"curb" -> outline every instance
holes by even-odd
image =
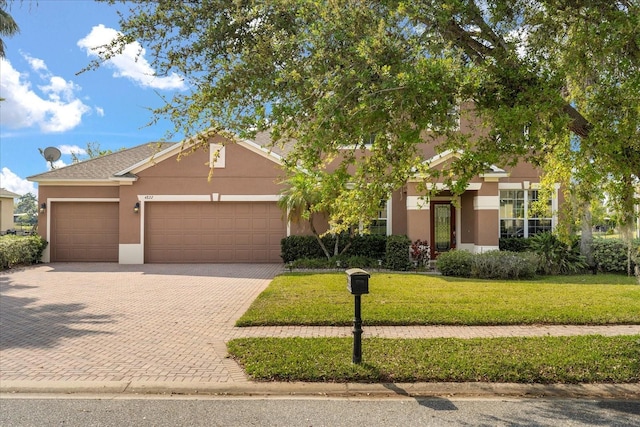
[[[640,384],[526,384],[504,383],[383,383],[377,384],[355,383],[255,382],[234,384],[222,383],[112,381],[94,382],[90,381],[1,381],[0,386],[0,393],[13,395],[34,393],[43,394],[113,394],[126,396],[139,395],[233,396],[240,397],[254,396],[271,397],[279,396],[318,397],[369,397],[373,398],[394,397],[509,397],[531,398],[535,397],[619,399],[640,400]]]

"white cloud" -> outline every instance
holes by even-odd
[[[105,113],[103,108],[99,107],[95,107],[96,112],[100,117],[104,117]]]
[[[146,51],[137,41],[127,44],[121,54],[116,55],[105,62],[109,67],[116,69],[113,76],[127,78],[135,82],[144,87],[149,87],[164,90],[185,90],[186,86],[182,77],[175,73],[165,76],[157,76],[155,72],[145,57]],[[107,49],[105,47],[118,37],[119,33],[114,29],[106,27],[102,24],[94,26],[89,34],[77,42],[77,45],[85,50],[88,56],[104,58]]]
[[[31,67],[34,71],[41,71],[48,72],[48,69],[45,63],[42,59],[31,57],[30,55],[21,52],[23,57],[25,58]]]
[[[87,154],[86,150],[76,145],[59,145],[57,148],[60,150],[61,154],[66,155],[71,155],[73,152],[77,155],[85,155]]]
[[[2,183],[2,187],[9,191],[22,195],[29,193],[34,193],[32,194],[37,195],[37,191],[34,183],[30,182],[25,179],[21,178],[9,169],[5,167],[3,167],[0,173],[0,182]]]
[[[46,80],[46,84],[38,86],[40,94],[34,90],[27,74],[23,74],[16,70],[8,60],[0,57],[0,96],[4,98],[0,112],[0,124],[12,128],[25,128],[37,126],[45,133],[62,132],[72,129],[80,124],[84,114],[88,113],[91,109],[76,97],[75,93],[81,88],[71,81],[67,81],[61,77],[47,73],[40,75],[40,79]],[[39,71],[46,70],[46,65],[31,57],[30,64],[36,63]]]

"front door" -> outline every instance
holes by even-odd
[[[456,245],[455,214],[455,207],[448,201],[432,201],[430,206],[431,216],[431,259],[437,258],[438,254],[444,252],[455,249]]]

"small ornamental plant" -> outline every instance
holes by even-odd
[[[428,242],[418,239],[411,244],[410,249],[410,253],[411,259],[415,265],[427,266],[429,262],[430,258],[430,248]]]

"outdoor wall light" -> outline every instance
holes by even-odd
[[[134,213],[139,213],[140,207],[140,203],[138,202],[136,202],[134,206],[134,210],[133,208]]]
[[[42,203],[40,206],[40,210],[39,208],[40,213],[44,213],[46,211],[46,207],[47,207],[46,203]]]

